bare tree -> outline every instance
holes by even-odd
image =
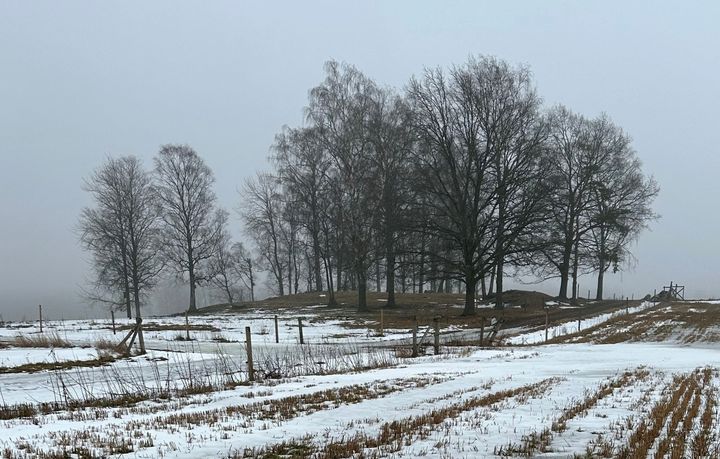
[[[378,221],[380,238],[384,250],[387,299],[386,306],[391,307],[395,306],[395,281],[397,242],[406,228],[410,203],[413,197],[409,181],[411,165],[410,160],[416,137],[412,129],[411,111],[405,100],[389,90],[379,90],[374,93],[368,127],[369,139],[373,148],[371,159],[377,172],[377,181],[380,192],[378,203],[380,214]],[[377,281],[380,285],[379,262],[377,263]]]
[[[251,301],[255,302],[255,287],[256,283],[255,274],[255,264],[252,258],[241,242],[235,242],[232,246],[232,257],[237,261],[236,269],[236,273],[239,277],[245,286],[250,292]]]
[[[87,249],[93,252],[98,285],[110,291],[121,289],[130,318],[129,302],[132,295],[136,318],[140,320],[143,295],[155,285],[157,277],[163,266],[157,254],[158,244],[158,229],[157,196],[149,173],[144,170],[137,157],[130,156],[117,159],[108,159],[86,182],[86,190],[92,193],[97,207],[84,209],[80,218],[81,240]],[[138,330],[141,352],[145,352],[142,331]]]
[[[160,203],[162,209],[164,253],[180,277],[187,276],[190,287],[189,312],[197,311],[196,298],[196,290],[197,286],[213,277],[206,264],[218,251],[228,213],[216,207],[216,197],[212,189],[214,177],[210,169],[191,147],[184,145],[164,145],[155,159],[155,170],[157,178]]]
[[[224,231],[216,253],[209,261],[209,271],[214,274],[210,280],[211,285],[220,290],[223,294],[229,305],[234,305],[236,301],[242,297],[242,290],[241,267],[243,262],[236,251],[228,233]]]
[[[260,173],[254,178],[246,181],[241,194],[243,198],[239,209],[247,230],[257,247],[262,260],[274,278],[277,293],[282,297],[285,293],[284,284],[285,274],[289,268],[288,260],[285,256],[284,238],[283,205],[279,184],[275,177],[265,173]]]
[[[425,209],[423,215],[428,216],[428,230],[444,242],[431,256],[434,264],[442,265],[445,272],[465,282],[465,315],[475,314],[476,286],[491,258],[496,234],[494,228],[496,207],[495,192],[496,188],[491,174],[492,156],[481,141],[481,121],[473,107],[476,94],[473,87],[465,84],[467,69],[459,68],[453,71],[449,79],[442,70],[427,70],[422,80],[412,79],[409,86],[409,96],[413,106],[415,123],[423,146],[417,150],[416,161],[423,180],[418,182],[419,192],[426,196],[421,202]]]
[[[649,223],[658,217],[650,207],[659,190],[657,183],[650,177],[646,177],[642,172],[640,163],[631,146],[631,139],[617,126],[609,123],[598,147],[604,149],[609,153],[608,160],[602,164],[591,198],[591,228],[587,244],[592,268],[597,274],[596,300],[603,300],[604,274],[612,266],[617,272],[630,255],[629,245]]]
[[[368,124],[377,90],[377,86],[354,67],[331,61],[326,64],[326,78],[323,83],[311,90],[309,105],[307,109],[308,119],[317,129],[318,138],[332,160],[334,180],[342,186],[337,189],[339,202],[336,209],[341,220],[344,244],[350,258],[347,264],[351,268],[358,291],[358,310],[367,310],[367,276],[376,256],[379,210],[377,204],[378,177],[376,165],[373,160],[373,149],[368,137]],[[339,264],[338,273],[343,265]]]
[[[278,176],[284,187],[287,204],[294,209],[298,224],[302,226],[310,239],[312,279],[314,283],[313,290],[323,291],[323,272],[321,264],[321,220],[325,215],[324,205],[327,200],[326,195],[328,191],[328,172],[331,165],[329,157],[319,143],[314,129],[310,128],[298,129],[291,129],[285,128],[282,133],[277,135],[274,148],[275,154],[273,158],[278,168]]]
[[[546,125],[540,111],[541,101],[533,87],[529,69],[523,66],[512,68],[507,62],[491,57],[470,58],[465,67],[456,70],[456,77],[462,92],[472,98],[472,109],[476,114],[479,130],[479,142],[484,155],[492,158],[489,164],[495,185],[495,241],[493,265],[495,271],[496,307],[503,307],[503,279],[505,261],[509,253],[520,248],[515,242],[541,214],[541,199],[543,195],[539,191],[544,171],[540,167],[541,152],[546,135]]]

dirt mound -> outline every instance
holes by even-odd
[[[543,307],[546,301],[550,301],[554,299],[553,297],[542,292],[519,290],[508,290],[503,293],[503,302],[511,305],[515,305],[531,307]],[[493,294],[490,298],[494,298]]]

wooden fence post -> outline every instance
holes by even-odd
[[[299,334],[300,345],[304,344],[303,329],[302,322],[302,318],[298,318]]]
[[[247,355],[248,369],[248,375],[249,381],[254,382],[255,380],[254,370],[252,349],[251,334],[251,330],[249,326],[245,326],[246,344]]]
[[[41,334],[43,332],[43,328],[42,309],[42,305],[39,305],[39,329]]]
[[[278,343],[279,343],[279,334],[278,317],[276,314],[274,317],[275,335],[275,342]]]
[[[140,350],[141,355],[147,354],[146,353],[146,351],[144,339],[142,328],[142,320],[141,316],[136,318],[137,328],[137,333]]]
[[[417,333],[418,329],[416,325],[412,330],[412,357],[416,357],[418,356],[418,352]]]
[[[440,336],[439,321],[439,317],[438,319],[437,317],[433,319],[434,323],[434,355],[439,355],[440,351]]]
[[[114,311],[111,310],[111,314],[112,328],[114,336],[116,334],[116,330],[115,321]]]

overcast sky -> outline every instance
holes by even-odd
[[[44,2],[4,0],[0,4],[0,314],[9,319],[32,315],[40,302],[57,317],[89,313],[76,294],[88,276],[88,256],[81,250],[75,230],[80,209],[90,203],[81,183],[108,155],[137,154],[149,168],[160,144],[185,142],[193,146],[215,172],[217,194],[222,205],[231,210],[240,202],[237,190],[247,176],[266,168],[268,149],[282,125],[300,125],[308,90],[323,79],[323,63],[330,58],[351,63],[380,83],[400,88],[423,68],[464,63],[469,55],[486,54],[529,65],[547,107],[559,103],[590,117],[606,112],[631,135],[646,172],[654,176],[662,189],[654,208],[663,217],[632,247],[638,263],[607,279],[608,293],[644,295],[672,280],[686,285],[691,297],[720,296],[720,244],[718,127],[720,100],[720,9],[717,2],[535,1],[519,2],[317,1],[257,2]],[[557,295],[556,282],[530,287]],[[595,286],[591,277],[582,277],[581,290]],[[233,213],[234,236],[241,237],[238,216]]]

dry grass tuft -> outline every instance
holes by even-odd
[[[13,341],[13,345],[17,347],[42,348],[69,348],[74,346],[70,342],[62,338],[57,332],[54,332],[49,334],[27,335],[17,335]]]

